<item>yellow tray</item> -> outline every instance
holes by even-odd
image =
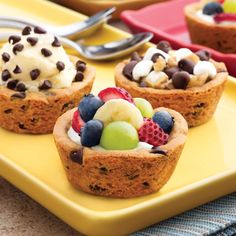
[[[236,190],[236,147],[235,143],[236,137],[236,82],[230,77],[214,118],[206,124],[190,130],[186,145],[175,172],[168,183],[160,192],[147,196],[125,200],[96,197],[76,190],[68,183],[55,146],[52,135],[19,135],[0,129],[0,175],[8,180],[63,220],[82,233],[89,235],[122,235],[127,234],[172,216]],[[82,15],[49,2],[40,0],[4,0],[0,0],[1,13],[9,15],[18,15],[58,24],[64,24],[85,19]],[[97,93],[100,89],[114,84],[113,75],[116,62],[105,63],[91,63],[97,68],[97,77],[94,87],[93,92]],[[106,25],[97,35],[89,39],[90,43],[98,43],[126,36],[126,34]]]

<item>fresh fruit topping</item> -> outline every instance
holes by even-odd
[[[81,118],[86,122],[92,119],[93,119],[94,115],[98,109],[99,108],[105,103],[98,97],[91,94],[85,96],[84,97],[80,102],[78,107]]]
[[[190,60],[186,59],[181,59],[178,63],[178,67],[182,70],[188,72],[190,74],[194,73],[193,72],[193,69],[195,64]]]
[[[99,120],[95,120],[95,119],[87,122],[81,130],[81,143],[83,146],[90,147],[98,145],[100,143],[100,139],[102,134],[103,128],[103,123]]]
[[[236,14],[230,13],[220,13],[222,14],[218,14],[214,16],[214,19],[216,23],[220,23],[225,21],[229,21],[236,22]]]
[[[211,57],[211,53],[205,50],[200,50],[195,53],[198,57],[199,57],[201,61],[208,61]]]
[[[104,126],[106,126],[110,123],[114,121],[125,121],[129,123],[135,127],[136,129],[140,128],[143,122],[143,118],[141,113],[137,107],[129,102],[123,99],[114,99],[107,101],[103,106],[98,109],[94,117],[94,119],[96,119],[101,120],[104,124]]]
[[[223,8],[225,13],[236,13],[236,1],[234,0],[225,0],[223,4]]]
[[[143,117],[150,118],[152,117],[154,112],[152,106],[146,99],[140,98],[134,98],[134,102],[136,106],[140,111]]]
[[[223,9],[220,3],[216,2],[209,2],[211,3],[207,3],[204,7],[203,10],[203,14],[207,15],[211,15],[218,14],[223,12]]]
[[[169,135],[164,133],[163,129],[151,119],[149,118],[145,118],[143,124],[139,130],[138,129],[139,139],[140,141],[148,143],[156,147],[159,146],[166,144],[168,141],[168,139]]]
[[[157,44],[157,48],[165,52],[166,53],[167,53],[171,50],[172,50],[170,43],[167,41],[161,41]]]
[[[101,136],[100,145],[104,148],[110,150],[126,150],[133,149],[137,147],[139,141],[138,136],[138,134],[136,130],[132,125],[127,122],[123,121],[116,121],[107,125],[104,129]]]
[[[80,116],[79,112],[80,111],[76,110],[73,115],[72,122],[72,127],[76,133],[77,132],[79,134],[81,129],[84,125],[85,124],[81,117]]]
[[[98,96],[102,101],[106,102],[112,99],[123,99],[131,103],[134,103],[132,96],[128,93],[125,89],[117,87],[109,87],[99,92]]]
[[[182,72],[177,72],[173,75],[171,79],[172,79],[172,83],[175,88],[178,89],[186,89],[188,84],[190,80],[190,76],[189,73],[188,73],[184,71],[180,71]]]
[[[165,111],[159,111],[157,112],[153,115],[152,120],[156,123],[162,128],[165,133],[170,134],[172,130],[174,125],[174,121],[172,117],[169,112]]]
[[[126,64],[124,68],[122,73],[124,73],[122,74],[128,78],[128,79],[133,80],[133,73],[132,75],[133,69],[138,62],[139,61],[131,61],[127,64]]]

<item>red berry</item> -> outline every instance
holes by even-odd
[[[164,132],[162,128],[160,128],[160,126],[151,119],[149,118],[144,118],[144,122],[140,129],[138,130],[139,138],[140,141],[148,143],[156,147],[166,144],[168,141],[169,135]]]
[[[81,128],[85,125],[85,124],[81,117],[80,116],[79,112],[80,111],[76,110],[73,115],[72,122],[72,127],[74,130],[75,131],[78,133],[80,133]]]
[[[236,22],[236,14],[232,13],[219,13],[221,14],[216,14],[214,17],[214,19],[216,23],[220,23],[225,21],[229,21]]]
[[[105,102],[106,102],[112,99],[122,99],[126,100],[131,103],[134,103],[132,96],[128,93],[125,89],[117,87],[109,87],[99,92],[98,97]]]

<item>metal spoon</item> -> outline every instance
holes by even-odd
[[[41,24],[37,24],[39,23],[32,20],[27,20],[15,17],[9,16],[0,16],[0,27],[12,28],[17,29],[22,29],[27,25],[34,26],[32,27],[39,26],[45,29],[55,35],[62,37],[67,37],[71,39],[77,39],[86,37],[90,35],[96,31],[99,28],[110,18],[111,18],[112,13],[117,9],[114,7],[112,7],[97,13],[84,21],[75,23],[69,25],[63,26],[50,26]]]
[[[101,45],[87,46],[78,43],[62,37],[59,38],[63,46],[69,47],[75,50],[81,55],[86,58],[92,60],[110,60],[119,58],[129,54],[134,51],[136,50],[145,43],[149,41],[153,36],[153,34],[148,32],[144,33],[142,33],[136,34],[131,37],[124,39],[116,41],[109,42]],[[7,33],[0,35],[0,41],[6,41],[11,34]]]

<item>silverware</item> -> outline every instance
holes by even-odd
[[[40,24],[37,22],[32,21],[34,20],[27,20],[20,18],[9,16],[0,16],[0,27],[4,27],[18,29],[22,29],[27,25],[34,26],[32,27],[39,26],[45,29],[55,35],[62,37],[66,37],[72,39],[77,39],[86,37],[92,34],[97,30],[110,18],[112,14],[116,9],[117,8],[113,7],[102,11],[90,17],[84,21],[75,23],[69,25],[63,26],[52,26]]]
[[[148,32],[144,33],[142,33],[136,34],[128,38],[116,41],[112,41],[104,44],[98,45],[84,45],[80,43],[72,41],[71,40],[66,38],[60,37],[59,38],[63,46],[69,47],[75,50],[82,56],[88,59],[93,60],[110,60],[119,58],[129,54],[134,51],[136,50],[145,43],[149,41],[153,36],[153,34]],[[6,41],[11,34],[7,33],[3,34],[0,34],[0,41]]]

